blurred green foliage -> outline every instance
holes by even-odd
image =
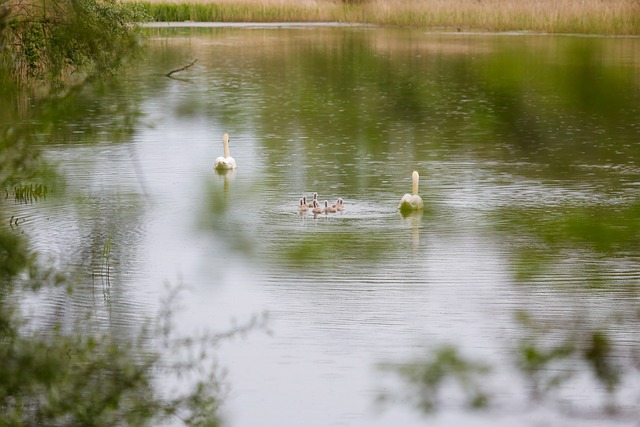
[[[462,356],[455,346],[444,345],[435,348],[427,357],[396,366],[392,365],[383,365],[384,369],[393,371],[401,377],[408,387],[401,394],[400,398],[405,401],[416,406],[421,410],[427,413],[432,413],[442,409],[444,401],[451,401],[442,395],[450,396],[451,387],[456,388],[462,395],[465,407],[472,409],[479,409],[486,408],[489,403],[489,393],[486,386],[482,383],[483,377],[490,373],[490,366],[482,362],[472,360]],[[381,399],[398,399],[395,395],[389,396],[383,395]]]
[[[113,72],[129,58],[140,51],[141,43],[140,33],[134,23],[146,18],[137,6],[130,4],[123,4],[110,0],[100,1],[90,0],[57,1],[17,0],[3,0],[0,6],[5,16],[3,28],[5,43],[0,51],[0,60],[5,67],[5,71],[12,79],[23,82],[43,79],[52,82],[58,82],[79,76],[85,77],[91,74]]]
[[[64,287],[72,294],[77,284],[71,271],[60,272],[49,266],[32,250],[14,218],[9,219],[9,189],[14,188],[15,202],[32,201],[45,196],[49,188],[60,188],[59,179],[43,159],[38,145],[43,143],[42,134],[60,137],[70,131],[64,124],[73,117],[85,117],[85,131],[116,142],[130,131],[137,107],[127,104],[121,114],[113,114],[114,126],[107,132],[92,125],[82,93],[89,90],[107,92],[101,82],[87,83],[92,76],[101,77],[114,71],[139,50],[139,32],[132,22],[139,15],[133,10],[115,2],[80,1],[34,3],[4,0],[0,5],[0,162],[0,186],[7,195],[0,203],[0,366],[0,426],[54,426],[157,425],[169,420],[180,419],[184,425],[220,426],[219,405],[223,393],[217,371],[211,363],[209,351],[221,337],[232,335],[239,327],[227,333],[186,340],[175,336],[171,320],[173,303],[169,300],[157,319],[149,319],[149,326],[134,326],[129,336],[94,327],[91,313],[87,313],[70,325],[56,318],[44,326],[35,326],[23,313],[22,301],[48,289]],[[156,375],[159,369],[179,378],[198,369],[198,378],[184,391],[157,390]],[[191,358],[188,364],[179,363],[180,358],[165,360],[159,356],[179,353]],[[102,249],[105,257],[111,257],[112,241]],[[162,341],[162,350],[153,344]],[[124,103],[106,104],[105,108]],[[79,81],[74,73],[83,75]]]

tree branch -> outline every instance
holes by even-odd
[[[189,64],[185,66],[178,69],[173,70],[167,73],[165,76],[171,78],[171,76],[175,73],[186,70],[187,69],[193,66],[198,60],[197,58],[194,60]]]

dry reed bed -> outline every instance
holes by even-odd
[[[561,33],[640,35],[640,1],[636,0],[414,0],[243,0],[146,0],[142,1],[128,0],[141,4],[156,21],[245,22],[339,22],[428,27],[435,28],[488,31],[527,31]]]

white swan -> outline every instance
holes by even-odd
[[[400,203],[398,209],[403,212],[423,209],[424,205],[423,201],[418,194],[419,175],[417,171],[413,171],[412,176],[412,194],[405,194],[402,198]]]
[[[230,170],[236,168],[236,163],[234,158],[230,156],[229,148],[228,144],[229,140],[229,136],[228,133],[224,133],[223,138],[224,151],[222,156],[217,157],[215,161],[214,169],[219,170]]]

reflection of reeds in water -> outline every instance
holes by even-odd
[[[14,198],[16,202],[23,203],[32,203],[35,201],[46,198],[48,191],[47,186],[42,184],[31,184],[27,185],[23,185],[14,187]],[[6,195],[5,199],[9,197],[9,193],[8,190],[5,190]]]
[[[106,240],[103,242],[102,247],[97,265],[92,262],[92,275],[94,279],[96,275],[100,276],[102,283],[103,298],[106,303],[110,303],[110,296],[111,284],[110,280],[111,266],[111,235],[108,235]]]
[[[103,245],[102,257],[105,274],[107,283],[109,283],[110,264],[111,244],[111,239],[110,235],[109,235]]]
[[[110,267],[111,245],[111,236],[109,235],[103,245],[102,259],[103,263],[103,295],[106,302],[110,302],[110,289],[111,285],[110,280]]]
[[[559,33],[640,34],[640,4],[635,0],[553,0],[459,0],[454,2],[446,0],[369,0],[349,1],[319,0],[315,2],[290,0],[247,0],[239,2],[230,0],[165,0],[146,0],[138,3],[157,21],[247,22],[339,22],[436,27],[453,30],[514,31],[522,30]]]

